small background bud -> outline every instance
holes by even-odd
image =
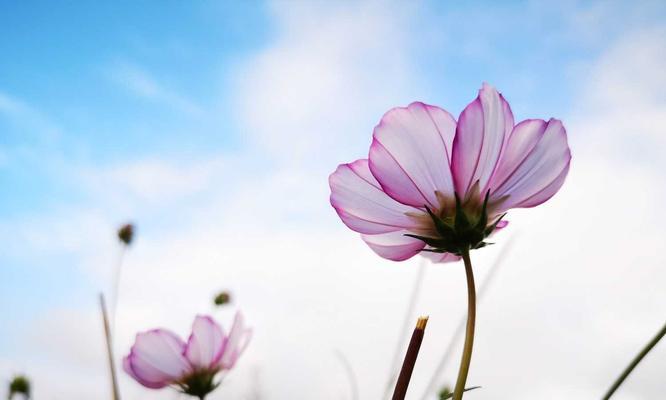
[[[121,242],[128,246],[130,245],[133,239],[134,233],[134,225],[132,224],[124,224],[118,231],[118,237]]]
[[[13,399],[15,395],[23,395],[24,398],[30,398],[30,383],[27,377],[21,375],[17,375],[11,380],[9,387],[9,400]]]
[[[453,392],[451,388],[447,386],[444,386],[439,393],[439,400],[447,400],[452,398],[453,396]],[[462,392],[467,392],[473,390],[481,388],[480,386],[472,386],[474,387],[465,388]]]
[[[214,304],[217,306],[221,306],[226,304],[230,302],[231,300],[231,296],[228,291],[223,291],[221,292],[215,296],[214,300]]]
[[[451,398],[453,393],[450,387],[446,386],[445,386],[440,390],[438,399],[442,400]]]

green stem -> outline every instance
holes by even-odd
[[[467,282],[468,294],[468,312],[464,348],[457,380],[454,391],[453,400],[461,400],[463,395],[470,365],[473,347],[476,313],[476,299],[475,286],[472,266],[468,249],[462,252],[462,257],[464,262]]]
[[[99,296],[101,310],[103,321],[107,352],[108,361],[110,372],[112,392],[112,400],[120,400],[120,396],[116,373],[113,351],[113,344],[107,311],[104,296],[101,292]]]
[[[603,400],[608,400],[621,385],[634,369],[641,361],[651,350],[660,340],[666,333],[666,323],[656,335],[639,353],[631,362],[625,369],[622,373],[615,381],[611,387],[606,393],[603,398]]]
[[[127,249],[127,245],[121,243],[121,247],[113,279],[112,294],[112,299],[111,297],[112,305],[111,312],[112,312],[110,324],[111,324],[111,333],[115,335],[117,309],[119,294],[119,288],[121,276],[124,257],[125,253]]]

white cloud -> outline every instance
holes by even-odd
[[[666,83],[666,77],[663,72],[666,68],[666,47],[665,32],[663,28],[647,28],[628,33],[612,46],[590,68],[582,87],[581,97],[578,101],[578,111],[575,116],[574,122],[579,133],[581,144],[593,147],[604,152],[611,151],[614,157],[646,166],[664,167],[662,156],[666,151]]]
[[[241,165],[235,156],[221,156],[196,160],[184,160],[157,158],[144,158],[133,161],[116,163],[110,165],[78,167],[73,171],[88,189],[98,194],[100,198],[108,198],[121,203],[156,204],[164,205],[183,198],[198,195],[216,185],[223,185],[236,181],[231,178]]]
[[[273,43],[267,48],[241,65],[237,73],[238,98],[241,122],[245,125],[252,144],[263,148],[283,162],[292,162],[333,160],[336,150],[367,142],[371,127],[389,107],[412,100],[420,85],[419,75],[409,56],[413,38],[409,31],[414,22],[415,8],[407,4],[395,7],[384,7],[384,3],[346,3],[321,7],[322,3],[291,3],[287,8],[280,4],[272,8],[278,31]],[[376,115],[375,119],[367,119],[368,115]]]

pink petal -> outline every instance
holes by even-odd
[[[223,346],[225,341],[225,336],[220,326],[209,316],[197,316],[192,327],[192,332],[188,340],[184,354],[194,368],[206,369],[214,366],[222,355]]]
[[[251,336],[251,330],[245,327],[243,315],[239,312],[237,312],[234,319],[229,335],[222,350],[224,352],[218,362],[219,367],[223,369],[231,369],[234,365],[249,343]]]
[[[470,187],[478,180],[481,195],[487,191],[489,181],[498,163],[502,149],[513,127],[513,116],[509,105],[494,87],[484,83],[477,98],[467,106],[460,116],[453,145],[452,167],[456,191],[463,198]]]
[[[157,329],[138,334],[130,353],[124,360],[123,365],[126,372],[144,386],[151,388],[160,388],[173,383],[192,371],[191,367],[183,354],[186,344],[174,334],[166,330]]]
[[[422,251],[421,255],[435,263],[444,263],[453,262],[457,261],[461,259],[461,257],[451,253],[438,253]]]
[[[543,120],[539,119],[530,119],[521,122],[513,129],[499,163],[492,178],[492,189],[494,191],[507,180],[510,175],[515,171],[540,141],[545,131],[548,124]]]
[[[394,108],[385,114],[374,131],[369,157],[370,170],[386,193],[399,202],[416,207],[430,206],[439,207],[435,191],[449,196],[453,194],[453,180],[450,169],[450,155],[456,124],[454,118],[446,111],[437,107],[415,102],[404,108]]]
[[[133,370],[132,369],[130,361],[130,355],[123,357],[122,364],[123,370],[134,379],[137,381],[141,382],[140,378],[136,376]],[[147,385],[143,383],[141,383],[145,386]],[[161,386],[157,387],[154,388],[156,388],[163,387]]]
[[[407,216],[406,212],[419,212],[415,208],[399,203],[387,195],[381,188],[378,182],[370,172],[368,165],[368,160],[358,160],[350,164],[341,164],[329,178],[331,193],[330,201],[344,223],[352,230],[362,233],[371,234],[383,233],[415,226],[415,221]]]
[[[511,135],[492,181],[491,203],[500,202],[496,208],[496,212],[518,207],[531,207],[542,203],[554,195],[562,185],[567,175],[571,156],[567,141],[566,131],[561,122],[552,118],[548,123],[538,120],[530,120],[524,121],[517,125]],[[502,197],[507,197],[504,201],[500,201]]]
[[[420,252],[424,248],[425,244],[419,240],[404,235],[411,232],[404,230],[398,231],[374,235],[362,235],[362,238],[375,253],[384,258],[394,261],[403,261],[412,257]]]

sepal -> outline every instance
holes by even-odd
[[[459,196],[455,193],[455,214],[448,216],[434,211],[426,205],[423,205],[434,227],[434,232],[429,232],[430,236],[409,233],[404,235],[423,241],[429,247],[421,250],[438,253],[451,253],[459,256],[471,249],[480,249],[493,243],[483,242],[496,228],[498,224],[506,214],[501,215],[488,226],[488,203],[490,195],[490,189],[485,194],[481,207],[476,209],[476,214],[471,222],[470,217],[471,210],[466,210]]]

